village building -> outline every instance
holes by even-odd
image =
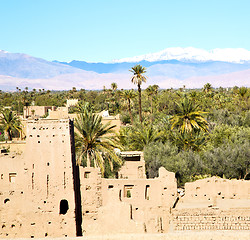
[[[0,156],[0,238],[32,238],[55,237],[69,237],[107,234],[134,233],[148,234],[153,233],[163,233],[180,231],[237,230],[250,231],[250,181],[240,180],[228,180],[215,177],[199,180],[185,185],[185,195],[180,195],[177,190],[177,184],[174,173],[168,171],[162,167],[159,170],[159,177],[152,179],[147,179],[145,173],[145,164],[142,152],[120,152],[125,162],[121,168],[116,179],[103,179],[98,168],[76,166],[74,138],[74,125],[71,119],[36,119],[27,121],[26,130],[26,141],[23,150],[15,153],[3,151]]]

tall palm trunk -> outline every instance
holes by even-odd
[[[91,165],[90,158],[90,154],[88,149],[87,152],[87,167],[90,167]]]
[[[12,141],[12,137],[11,130],[9,129],[5,132],[7,132],[8,140],[11,141]]]
[[[138,88],[139,98],[139,117],[141,124],[142,122],[142,115],[141,100],[141,89],[140,84],[138,84]]]

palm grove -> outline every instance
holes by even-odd
[[[136,90],[119,90],[116,83],[112,83],[109,89],[103,85],[103,90],[95,91],[88,91],[84,89],[77,90],[73,87],[70,91],[51,91],[42,89],[22,90],[17,87],[17,92],[0,92],[0,107],[12,106],[11,111],[20,114],[24,105],[44,105],[63,106],[68,98],[79,98],[79,107],[72,107],[69,112],[79,112],[78,118],[75,122],[76,130],[76,143],[78,162],[84,165],[99,166],[105,177],[112,177],[122,163],[121,159],[113,152],[117,148],[124,150],[140,150],[144,152],[148,177],[156,177],[160,166],[164,166],[167,170],[175,172],[179,184],[212,175],[229,178],[250,179],[250,89],[245,87],[221,88],[214,89],[208,82],[202,89],[186,89],[185,87],[178,89],[160,89],[157,85],[149,86],[143,91],[143,85],[147,80],[145,68],[137,64],[131,70],[131,81],[136,85]],[[101,124],[101,117],[93,113],[108,110],[110,114],[120,114],[123,125],[116,137],[113,132],[113,126]],[[2,113],[1,133],[5,131],[4,118]],[[13,132],[19,130],[12,125]],[[3,133],[0,137],[4,140]]]

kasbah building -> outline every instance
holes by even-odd
[[[26,137],[25,142],[10,143],[10,152],[1,151],[0,160],[0,238],[63,238],[82,237],[82,239],[125,240],[184,239],[250,239],[250,181],[244,180],[231,180],[212,177],[185,184],[185,193],[177,192],[177,184],[174,173],[166,171],[162,166],[159,170],[159,177],[152,179],[147,179],[145,173],[145,164],[142,152],[120,152],[125,161],[119,172],[117,179],[103,179],[99,169],[76,166],[74,139],[74,124],[66,109],[60,109],[51,109],[47,119],[38,118],[33,110],[32,116],[26,115],[25,126]],[[119,123],[119,116],[114,117],[104,116],[104,120],[108,120],[115,124]],[[42,113],[47,110],[43,106]]]

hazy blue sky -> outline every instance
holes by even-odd
[[[49,60],[69,61],[73,60],[96,61],[106,61],[160,51],[169,47],[187,47],[191,46],[208,50],[215,48],[244,48],[250,51],[250,0],[0,0],[0,50],[24,53]]]

